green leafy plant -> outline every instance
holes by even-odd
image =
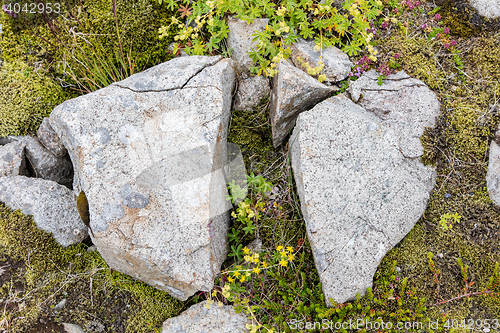
[[[438,224],[439,228],[440,228],[445,231],[448,231],[452,229],[453,225],[459,223],[461,218],[457,213],[453,214],[446,213],[441,216]]]
[[[189,54],[206,54],[221,53],[224,48],[223,40],[227,37],[229,31],[225,20],[230,14],[249,23],[259,18],[268,18],[269,22],[264,31],[256,32],[252,35],[257,45],[249,54],[256,66],[252,68],[253,74],[271,76],[276,75],[276,67],[280,60],[290,57],[291,51],[289,46],[300,37],[314,39],[318,51],[331,46],[336,45],[349,55],[354,56],[361,52],[366,46],[372,58],[378,53],[371,44],[373,38],[370,23],[380,15],[383,4],[380,0],[345,0],[340,10],[335,7],[332,0],[327,0],[322,4],[315,3],[311,0],[284,0],[273,2],[266,0],[209,0],[187,1],[159,0],[170,9],[180,11],[187,24],[178,20],[159,29],[160,36],[166,36],[175,25],[179,28],[179,32],[175,38],[176,42],[174,52],[182,48]]]

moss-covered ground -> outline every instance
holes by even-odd
[[[439,322],[439,329],[429,328],[428,332],[470,332],[466,327],[445,327],[446,322],[470,324],[470,320],[500,319],[500,297],[499,247],[500,209],[489,199],[485,181],[490,143],[499,124],[500,76],[500,34],[494,30],[498,22],[481,20],[459,1],[444,2],[439,9],[426,1],[415,10],[407,10],[396,1],[387,1],[386,14],[400,21],[380,31],[375,37],[380,61],[396,61],[401,69],[426,83],[439,97],[442,113],[435,128],[427,130],[421,140],[425,150],[423,162],[437,166],[438,178],[425,213],[410,233],[383,259],[375,275],[373,288],[355,301],[327,308],[301,216],[286,145],[276,149],[272,148],[267,98],[252,110],[234,110],[228,140],[241,146],[248,173],[260,174],[273,183],[271,195],[264,198],[265,207],[253,233],[239,238],[238,243],[247,244],[259,236],[266,251],[279,245],[292,246],[296,252],[296,260],[285,269],[269,270],[263,277],[240,283],[240,296],[252,305],[256,320],[278,331],[295,331],[285,323],[294,320],[319,321],[325,318],[332,321],[366,320]],[[52,237],[37,229],[31,219],[0,205],[0,329],[12,332],[61,332],[61,322],[77,323],[89,332],[158,332],[163,321],[208,296],[202,292],[183,304],[164,293],[109,269],[99,254],[83,244],[65,249],[56,244]],[[68,28],[62,21],[57,26],[62,32],[56,35],[43,20],[14,21],[2,13],[1,57],[4,63],[0,68],[0,135],[34,133],[42,117],[49,114],[54,105],[79,93],[85,80],[78,82],[63,70],[65,65],[74,66],[80,60],[67,58],[59,43],[71,42]],[[122,28],[116,37],[97,41],[114,60],[122,35],[125,50],[130,50],[138,70],[171,58],[165,47],[173,38],[157,39],[157,27],[167,24],[172,13],[153,2],[139,1],[134,8],[128,1],[119,2],[116,21],[108,1],[92,0],[75,13],[81,21],[82,35],[113,30],[117,21]],[[433,27],[450,27],[451,33],[446,39],[432,38],[424,23]],[[68,13],[79,6],[67,3]],[[68,300],[63,308],[55,306],[64,299]],[[10,92],[20,100],[4,98]],[[228,277],[223,275],[218,281],[220,287]],[[445,218],[446,214],[461,216],[457,219]],[[240,228],[239,222],[234,219],[232,227]],[[138,40],[131,51],[129,41]],[[444,47],[453,40],[457,46]],[[442,15],[440,20],[434,19],[436,13]],[[418,332],[414,327],[407,332]]]

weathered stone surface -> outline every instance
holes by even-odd
[[[326,83],[334,83],[345,79],[351,70],[353,64],[352,63],[347,55],[339,49],[333,46],[322,50],[321,52],[314,50],[315,44],[314,40],[309,40],[300,39],[291,46],[292,53],[291,58],[295,66],[306,72],[307,72],[307,68],[301,64],[301,61],[308,63],[312,68],[317,67],[320,60],[325,64],[322,72],[326,77]]]
[[[470,0],[470,4],[475,8],[480,15],[490,19],[495,19],[500,17],[500,0]]]
[[[112,269],[128,274],[183,300],[199,290],[209,291],[226,255],[228,214],[229,204],[225,198],[227,192],[222,170],[226,153],[226,140],[235,76],[231,60],[218,57],[191,56],[176,58],[97,91],[61,104],[51,113],[50,123],[68,150],[75,167],[74,191],[84,191],[88,200],[93,242]]]
[[[433,127],[440,110],[440,104],[436,96],[422,81],[409,77],[404,71],[388,76],[380,86],[377,82],[378,74],[375,70],[371,70],[355,81],[351,81],[349,89],[352,99],[365,109],[372,112],[393,128],[399,142],[399,146],[403,155],[407,157],[419,157],[423,155],[423,149],[420,138],[426,127]]]
[[[28,166],[32,168],[32,176],[44,179],[51,180],[68,187],[72,187],[73,175],[73,166],[69,156],[66,155],[61,158],[56,157],[35,138],[28,136],[26,136],[21,139],[26,145],[25,152],[27,160]]]
[[[73,324],[67,323],[63,323],[63,327],[66,332],[69,333],[85,333],[85,332],[80,326]]]
[[[30,178],[22,176],[17,176],[13,177],[0,177],[0,200],[12,209],[19,209],[26,215],[32,215],[35,222],[39,228],[48,232],[52,232],[57,242],[63,246],[68,246],[79,243],[88,237],[87,228],[83,223],[80,218],[76,208],[76,198],[73,192],[67,188],[52,181],[38,178]]]
[[[500,142],[500,126],[497,130],[494,140],[493,139],[490,146],[489,159],[488,170],[486,175],[487,187],[491,200],[499,206],[500,206]]]
[[[380,118],[375,114],[354,103],[342,94],[316,105],[313,109],[299,115],[296,126],[290,140],[292,165],[310,242],[326,299],[333,298],[337,303],[354,299],[357,293],[363,294],[372,284],[372,278],[383,256],[409,232],[424,212],[432,189],[435,183],[436,172],[430,167],[424,166],[418,158],[408,158],[401,153],[400,142],[391,123]]]
[[[270,87],[268,79],[262,76],[252,76],[245,79],[241,79],[239,82],[238,90],[235,97],[234,106],[234,110],[250,110],[260,102],[260,100],[270,95]]]
[[[44,118],[37,132],[37,138],[39,142],[57,158],[61,158],[67,154],[67,150],[61,143],[60,139],[50,125],[49,118]]]
[[[9,176],[25,175],[26,177],[28,174],[25,162],[25,154],[24,156],[25,145],[23,142],[15,141],[0,147],[0,177]]]
[[[285,61],[281,61],[278,66],[278,73],[273,78],[273,87],[270,100],[270,115],[272,127],[273,147],[278,147],[283,141],[292,128],[296,118],[300,113],[309,109],[329,96],[333,92],[332,88],[322,84],[312,77],[291,65]]]
[[[0,146],[5,145],[12,142],[20,140],[23,137],[19,136],[9,136],[5,137],[0,137]]]
[[[236,63],[238,74],[243,76],[245,79],[250,73],[250,68],[255,66],[248,54],[253,48],[255,50],[258,43],[251,40],[255,37],[250,36],[257,31],[262,32],[268,23],[268,19],[256,19],[253,24],[248,24],[247,22],[237,19],[229,18],[227,22],[230,31],[227,40],[228,47],[232,53],[231,57]]]
[[[224,306],[220,307],[212,303],[208,310],[206,307],[207,301],[195,304],[181,314],[179,316],[167,319],[163,324],[162,333],[243,333],[250,332],[246,328],[246,324],[250,323],[247,317],[242,313],[237,314],[232,306]]]

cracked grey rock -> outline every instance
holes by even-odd
[[[435,93],[428,88],[422,81],[409,77],[404,71],[388,76],[380,86],[377,82],[378,74],[374,69],[362,75],[358,80],[350,82],[349,91],[353,100],[367,110],[372,112],[386,123],[390,125],[396,135],[395,139],[404,156],[415,158],[423,156],[423,148],[420,139],[426,127],[434,127],[436,119],[440,112],[440,104]]]
[[[14,141],[0,147],[0,177],[9,176],[14,176],[21,175],[28,176],[29,174],[26,168],[25,155],[24,156],[25,147],[25,143],[18,141]]]
[[[33,215],[33,220],[39,228],[47,232],[51,232],[58,243],[63,246],[68,246],[76,244],[82,241],[88,237],[87,228],[81,220],[76,207],[76,197],[72,191],[67,188],[52,181],[43,179],[20,176],[13,177],[0,177],[0,200],[13,210],[20,209],[24,215]]]
[[[250,331],[245,326],[251,322],[243,313],[236,314],[233,306],[227,305],[220,307],[215,303],[211,304],[208,310],[206,307],[207,301],[195,304],[181,314],[179,316],[167,319],[163,324],[162,333],[246,333]]]
[[[490,198],[496,205],[500,206],[500,149],[500,125],[496,133],[495,137],[492,141],[490,145],[489,158],[488,170],[486,175],[487,187],[489,194]]]
[[[270,87],[268,79],[262,76],[251,76],[251,77],[244,79],[239,80],[238,89],[235,97],[234,108],[236,110],[249,110],[251,111],[253,107],[258,105],[261,100],[262,99],[270,95]]]
[[[54,109],[50,116],[50,123],[69,153],[75,169],[74,194],[84,191],[88,200],[93,242],[110,267],[166,291],[178,299],[185,300],[199,290],[210,291],[226,255],[229,203],[226,199],[227,190],[222,170],[227,156],[227,135],[235,78],[232,60],[219,57],[192,56],[176,58],[97,91],[65,102]]]
[[[354,103],[343,94],[323,101],[310,110],[300,114],[290,141],[292,166],[310,243],[326,299],[341,303],[354,299],[359,292],[362,296],[368,287],[372,286],[373,276],[382,258],[393,247],[410,231],[424,212],[436,179],[436,172],[433,168],[423,165],[419,159],[405,157],[399,148],[391,122],[381,119],[374,113]]]
[[[25,153],[27,162],[32,169],[33,176],[40,178],[54,181],[69,188],[71,188],[73,180],[73,166],[68,154],[60,158],[56,157],[35,138],[28,136],[26,136],[21,139],[26,144]]]
[[[277,68],[279,72],[273,78],[273,87],[270,99],[270,114],[272,129],[272,134],[273,144],[275,148],[282,144],[289,132],[293,127],[295,120],[300,113],[309,109],[329,96],[334,92],[333,88],[324,85],[309,75],[294,67],[286,61],[280,61]]]
[[[239,20],[240,19],[228,18],[227,23],[230,31],[228,35],[227,42],[228,47],[231,52],[231,57],[234,61],[237,67],[238,74],[245,78],[249,76],[250,72],[250,68],[255,66],[252,60],[247,53],[252,51],[252,47],[255,51],[258,43],[254,41],[252,36],[256,31],[261,32],[263,31],[268,23],[268,19],[255,19],[253,24],[249,24],[245,21]]]
[[[495,19],[500,17],[500,0],[470,0],[470,4],[476,9],[479,14],[480,15],[485,17],[489,19]]]
[[[37,138],[40,143],[56,157],[60,158],[64,157],[67,153],[66,149],[61,143],[60,139],[54,131],[50,124],[49,118],[47,117],[43,119],[41,124],[37,131]]]
[[[325,74],[327,80],[324,82],[332,84],[345,79],[351,70],[353,65],[346,54],[334,46],[324,49],[321,52],[314,50],[315,44],[314,40],[308,40],[300,39],[291,46],[291,58],[294,66],[302,70],[307,73],[307,67],[300,63],[308,63],[312,68],[317,67],[320,60],[325,64],[321,74]]]

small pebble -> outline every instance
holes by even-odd
[[[446,199],[450,199],[451,198],[451,194],[449,193],[445,193],[444,198]]]

